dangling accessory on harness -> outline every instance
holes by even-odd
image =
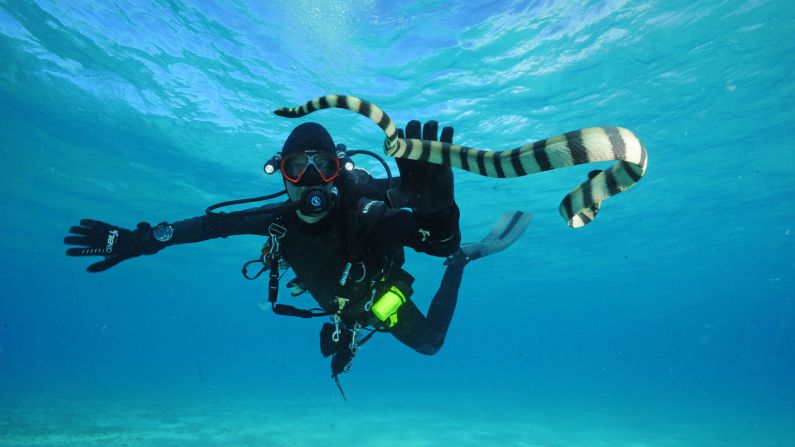
[[[347,400],[338,375],[349,372],[353,360],[359,348],[367,342],[378,330],[374,329],[364,328],[357,322],[350,329],[340,330],[341,322],[334,318],[334,323],[324,323],[320,333],[320,344],[321,354],[325,357],[332,356],[331,365],[332,378],[339,390],[344,400]],[[366,334],[361,336],[366,330]]]

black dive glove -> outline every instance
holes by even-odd
[[[454,205],[453,180],[452,168],[444,166],[416,160],[397,158],[396,162],[400,172],[400,187],[389,190],[387,194],[391,208],[400,208],[411,207],[417,216],[429,215],[450,209]],[[440,139],[437,135],[438,131],[438,121],[428,121],[421,127],[420,121],[412,120],[407,124],[404,132],[398,128],[398,136],[402,138],[431,140],[452,143],[454,131],[453,127],[443,127]]]
[[[154,239],[151,224],[144,222],[139,223],[136,229],[132,231],[91,219],[84,219],[80,221],[80,226],[73,226],[68,230],[72,235],[64,238],[64,244],[79,246],[75,248],[68,248],[65,253],[69,256],[104,256],[104,260],[92,264],[86,269],[90,272],[101,272],[119,263],[124,260],[146,254],[153,254],[163,248],[163,244]]]

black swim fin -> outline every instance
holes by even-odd
[[[520,211],[505,211],[494,226],[489,234],[479,242],[462,244],[457,252],[447,258],[445,265],[458,264],[465,264],[473,260],[493,254],[497,253],[505,249],[517,240],[522,235],[529,225],[532,220],[532,214]]]

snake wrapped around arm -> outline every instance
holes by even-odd
[[[423,161],[462,169],[484,176],[500,178],[518,177],[560,168],[595,162],[617,160],[605,171],[596,171],[585,181],[568,193],[562,201],[559,210],[569,226],[576,228],[584,226],[594,219],[602,201],[631,187],[641,179],[647,168],[647,153],[640,141],[631,131],[620,127],[592,127],[569,132],[512,149],[501,151],[491,151],[436,141],[399,138],[394,122],[380,107],[359,98],[347,95],[326,95],[311,100],[298,107],[277,109],[274,113],[282,117],[297,118],[324,108],[342,108],[364,115],[376,123],[385,133],[384,151],[390,156]]]

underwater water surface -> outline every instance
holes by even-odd
[[[683,446],[795,446],[795,148],[795,5],[786,1],[373,1],[0,1],[0,278],[0,446],[314,446],[318,445]],[[271,111],[329,93],[351,94],[375,102],[399,123],[433,119],[456,128],[455,142],[480,148],[509,149],[571,130],[600,125],[628,127],[642,140],[649,154],[648,172],[635,187],[605,202],[596,220],[582,229],[569,229],[557,211],[560,201],[595,165],[587,165],[512,179],[492,179],[457,170],[455,184],[464,241],[480,240],[503,210],[521,209],[536,216],[525,236],[508,250],[467,266],[456,313],[443,350],[434,356],[419,355],[385,334],[364,346],[342,382],[349,401],[343,401],[318,350],[319,322],[279,317],[260,310],[268,284],[241,278],[240,265],[259,255],[262,237],[242,236],[179,246],[128,261],[99,274],[86,273],[87,259],[65,257],[62,237],[83,217],[127,227],[199,216],[210,203],[279,191],[281,180],[263,174],[262,166],[298,122],[318,121],[350,148],[380,151],[384,134],[369,120],[345,110],[323,110],[299,120],[280,119]],[[442,260],[408,251],[406,268],[417,277],[414,299],[424,311],[443,273]],[[365,158],[356,161],[380,174],[378,165]]]

